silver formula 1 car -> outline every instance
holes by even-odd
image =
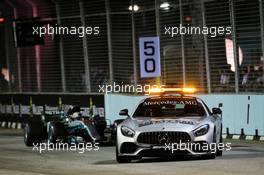
[[[220,108],[213,108],[211,112],[203,101],[199,98],[176,93],[162,93],[161,95],[149,96],[142,100],[134,111],[132,111],[132,116],[129,116],[127,108],[120,111],[119,115],[128,117],[124,121],[117,125],[116,134],[116,160],[120,163],[130,162],[133,159],[139,159],[143,157],[156,157],[167,156],[190,155],[198,155],[205,158],[214,158],[218,155],[222,155],[222,150],[219,149],[217,145],[222,142],[222,121],[221,116],[222,112]]]

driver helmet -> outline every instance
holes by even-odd
[[[81,115],[80,111],[81,111],[80,107],[76,106],[74,106],[71,110],[70,115],[71,113],[70,117],[71,115],[71,118],[76,119],[80,117],[81,117]]]
[[[74,119],[76,119],[80,117],[80,112],[75,112],[70,116]]]

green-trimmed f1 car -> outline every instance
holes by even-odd
[[[92,119],[88,117],[82,117],[80,111],[81,111],[79,107],[74,107],[66,114],[63,112],[59,112],[42,115],[41,120],[33,121],[26,123],[24,129],[24,141],[27,146],[33,146],[33,144],[41,142],[47,140],[51,143],[62,142],[71,143],[76,142],[81,140],[85,142],[97,142],[102,141],[105,139],[104,135],[104,131],[106,127],[106,122],[104,117],[94,116]]]

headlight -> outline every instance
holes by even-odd
[[[130,137],[134,137],[135,133],[135,131],[125,126],[122,126],[121,129],[122,134],[125,136]]]
[[[193,131],[195,136],[197,137],[200,136],[207,134],[207,133],[209,129],[209,125],[208,124],[204,124],[206,125],[203,125]]]

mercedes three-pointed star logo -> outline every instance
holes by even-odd
[[[163,132],[159,134],[158,137],[159,143],[162,144],[168,143],[169,139],[168,133]]]

